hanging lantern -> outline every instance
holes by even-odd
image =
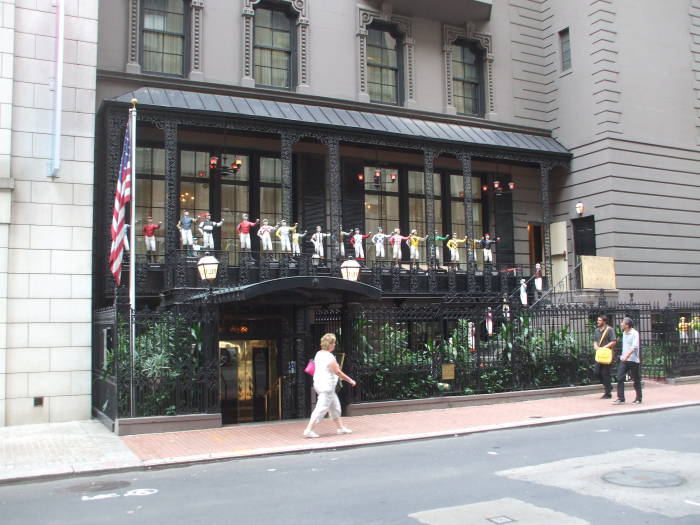
[[[515,183],[511,181],[512,182],[508,182],[508,188],[511,192],[512,191],[515,189]]]
[[[397,174],[395,173],[391,173],[390,176],[390,180],[391,182],[395,182],[397,179]]]
[[[218,157],[212,156],[209,160],[209,168],[212,170],[217,169],[218,165]]]
[[[364,174],[362,173],[358,173],[357,176],[357,180],[360,182],[364,182]]]

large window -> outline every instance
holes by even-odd
[[[221,219],[225,219],[221,229],[221,249],[233,252],[238,251],[238,236],[236,230],[237,225],[241,222],[243,213],[250,213],[249,190],[249,174],[250,158],[245,155],[235,155],[223,154],[220,165],[230,165],[234,159],[239,159],[243,162],[237,174],[223,177],[221,183]]]
[[[419,235],[424,237],[428,234],[426,217],[425,212],[425,196],[424,171],[408,171],[408,184],[409,210],[408,224],[409,230],[416,229]],[[433,190],[435,198],[434,205],[435,228],[440,236],[447,231],[443,233],[442,218],[441,186],[439,174],[433,173]]]
[[[482,111],[481,97],[482,89],[481,85],[482,81],[482,76],[481,57],[473,45],[465,44],[458,44],[452,46],[452,64],[454,103],[458,113],[470,115],[480,115]]]
[[[260,220],[268,219],[269,224],[273,226],[281,221],[282,217],[281,209],[282,205],[282,188],[281,181],[282,163],[280,158],[262,157],[260,159]]]
[[[163,148],[141,147],[136,147],[136,217],[137,221],[136,230],[137,239],[136,254],[145,254],[145,247],[142,234],[142,228],[146,221],[147,216],[152,216],[155,223],[164,222],[165,194],[164,174],[165,170],[165,153]],[[158,254],[163,252],[162,239],[164,229],[156,234]]]
[[[185,0],[143,0],[143,71],[179,75],[184,75],[185,37]]]
[[[260,7],[255,10],[254,39],[254,76],[256,85],[287,89],[291,89],[292,65],[292,22],[289,16],[283,11]]]
[[[371,102],[400,104],[400,50],[398,40],[389,31],[369,27],[367,39],[367,59],[368,89]]]

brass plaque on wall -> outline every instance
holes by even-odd
[[[442,380],[454,380],[455,376],[455,365],[453,364],[443,364],[442,367]]]
[[[581,256],[582,289],[616,289],[616,281],[614,260],[612,257],[590,256]]]

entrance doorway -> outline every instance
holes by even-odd
[[[539,224],[532,224],[528,224],[529,257],[530,265],[534,267],[535,263],[542,263],[544,259],[543,238],[542,226]]]
[[[276,420],[281,418],[281,380],[277,367],[277,351],[275,342],[270,340],[219,340],[220,358],[220,388],[222,419],[224,424],[229,424]]]
[[[574,239],[574,250],[577,257],[584,255],[595,256],[596,252],[595,225],[594,216],[587,216],[589,217],[578,218],[572,220]]]

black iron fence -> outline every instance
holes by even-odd
[[[529,310],[522,308],[519,302],[506,303],[488,300],[475,304],[442,304],[388,308],[361,308],[351,312],[352,339],[349,369],[359,382],[353,393],[354,402],[419,398],[451,394],[487,393],[596,383],[593,341],[596,317],[602,314],[607,315],[620,338],[619,322],[626,316],[630,317],[640,334],[643,375],[650,378],[663,378],[700,373],[700,304],[670,304],[663,307],[647,304],[552,305]]]
[[[131,349],[128,314],[122,315],[111,309],[95,327],[101,338],[93,356],[93,407],[98,414],[112,420],[120,418],[219,412],[219,368],[216,340],[215,317],[206,306],[178,306],[170,310],[157,312],[141,311],[136,313],[134,322],[135,344]]]

